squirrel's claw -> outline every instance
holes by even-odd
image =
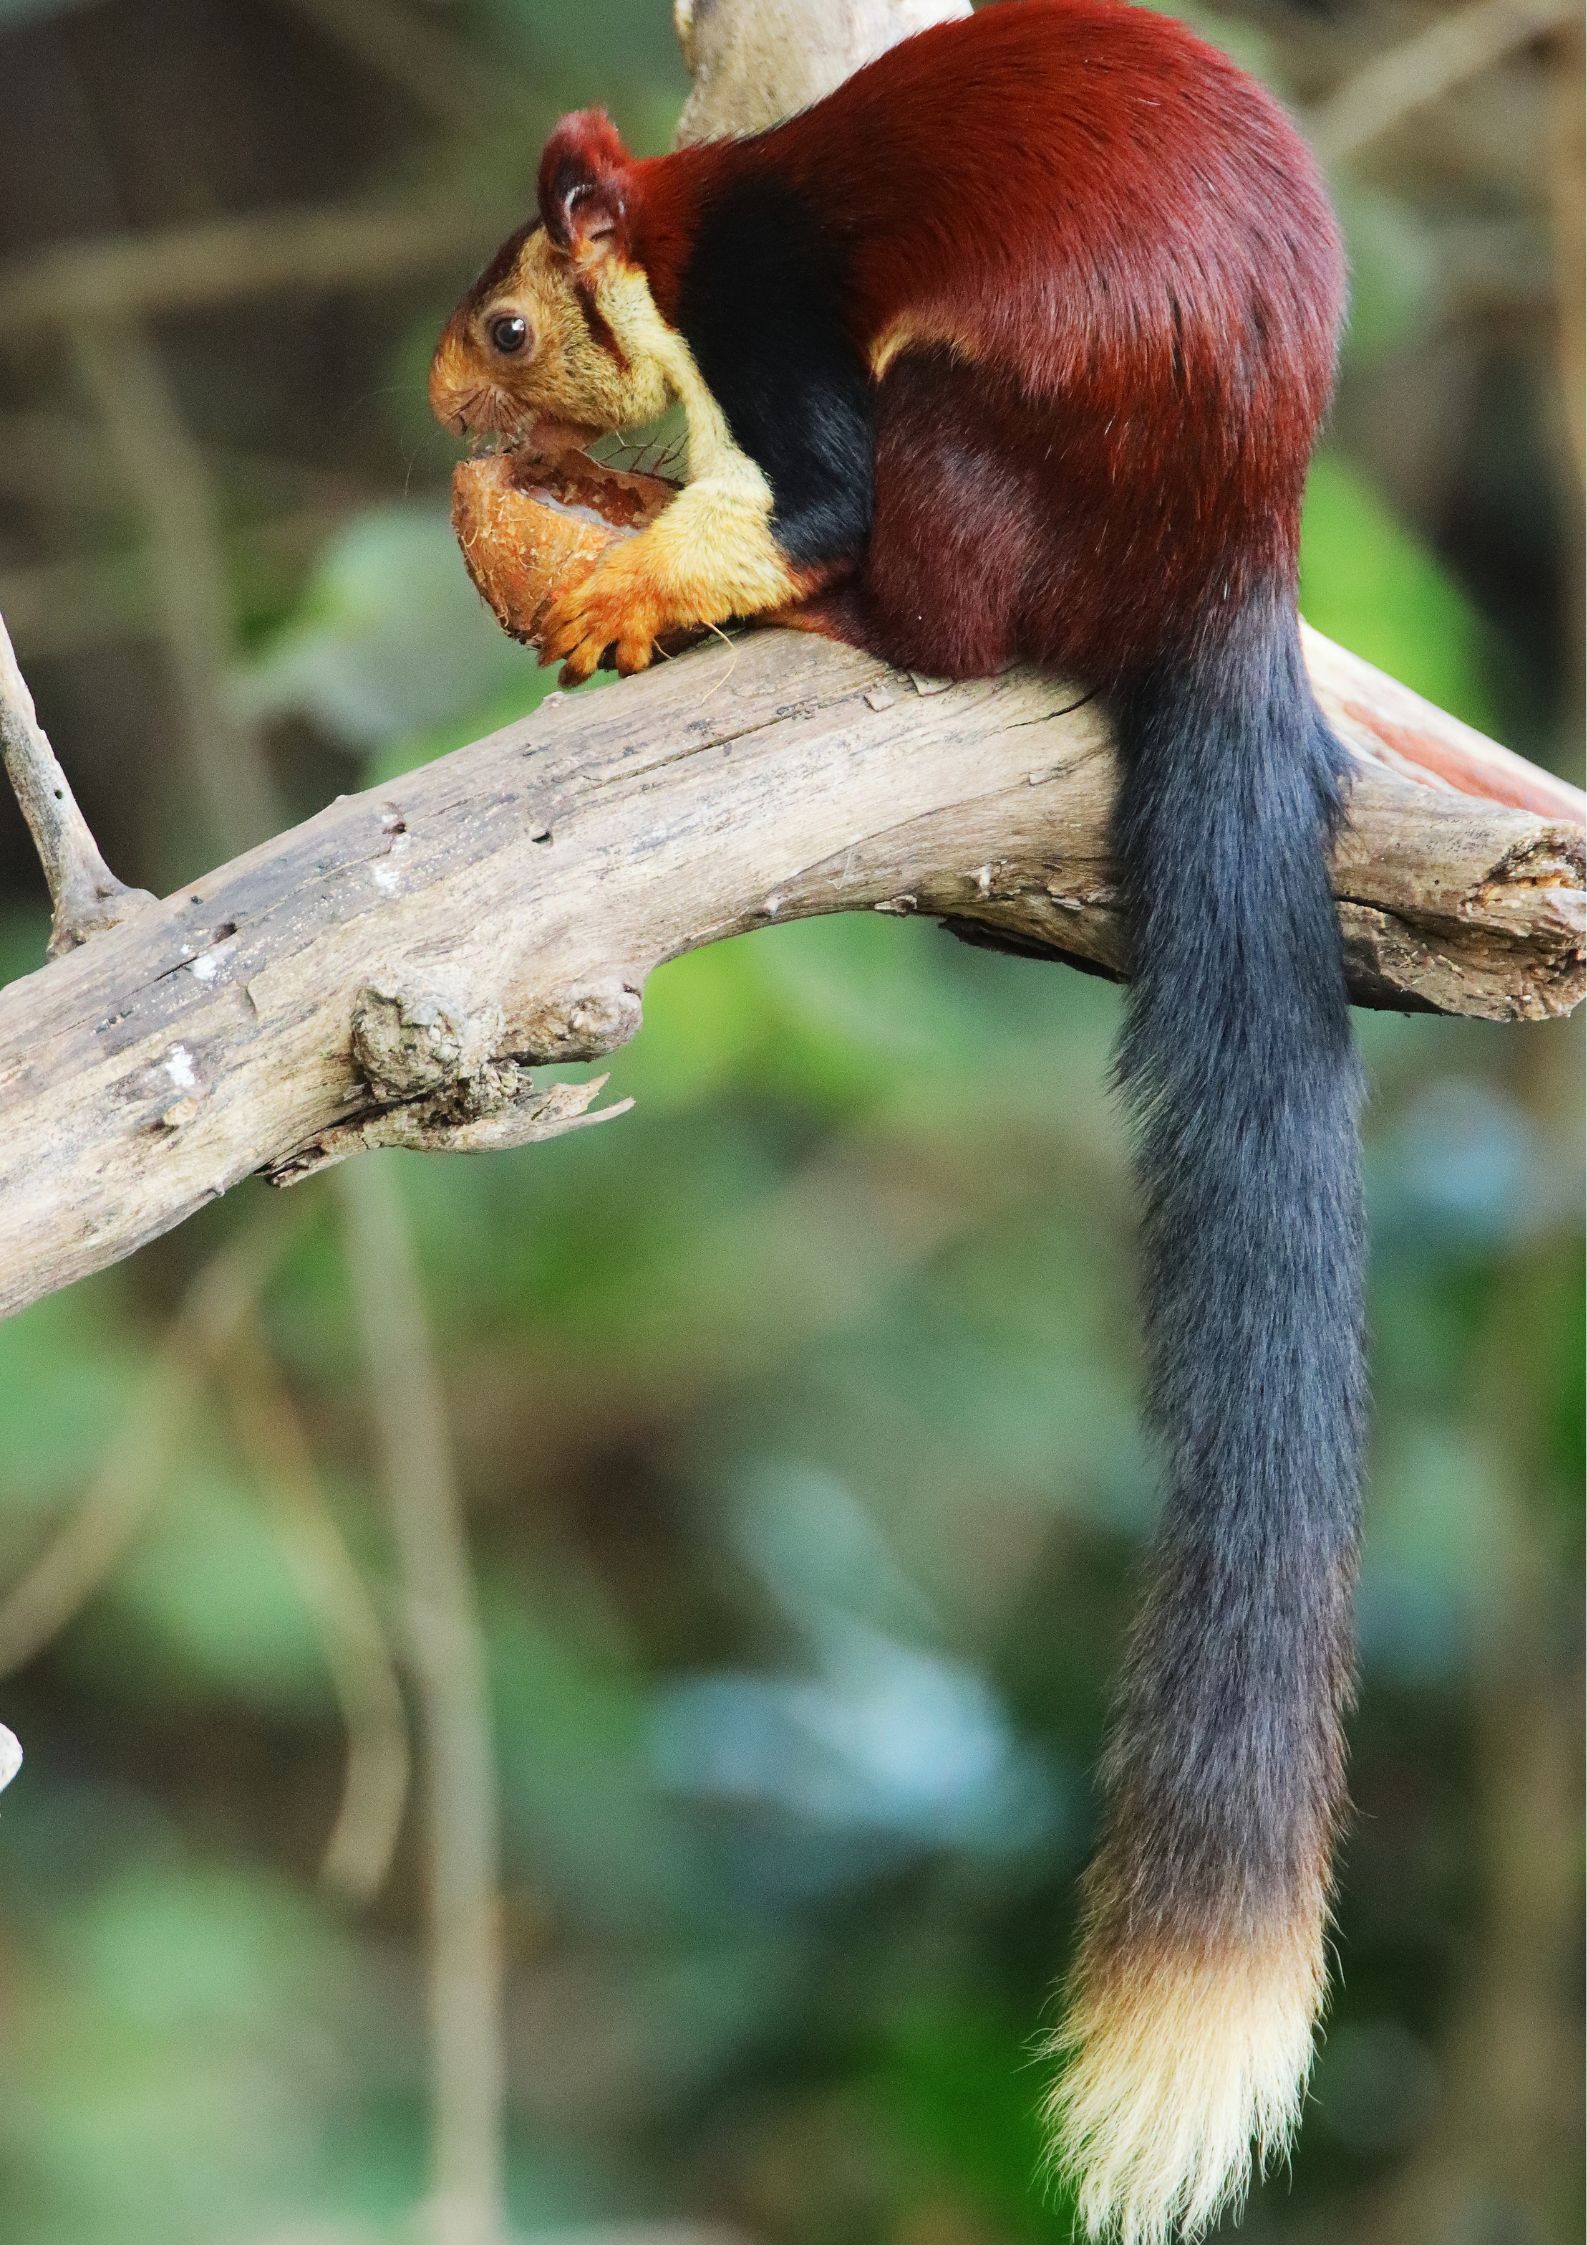
[[[599,666],[608,649],[614,650],[617,669],[626,676],[649,666],[663,620],[653,595],[635,570],[624,566],[625,556],[620,554],[605,558],[578,584],[551,603],[540,636],[543,662],[562,661],[562,683],[570,685],[582,682]]]

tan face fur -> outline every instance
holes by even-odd
[[[682,335],[662,317],[643,269],[626,255],[621,148],[609,121],[589,113],[558,128],[542,161],[542,208],[556,225],[527,228],[504,245],[444,328],[432,364],[428,394],[437,418],[459,435],[527,444],[547,457],[602,434],[653,421],[675,399],[683,410],[689,455],[685,486],[644,531],[606,551],[585,578],[565,588],[547,612],[539,642],[544,660],[561,660],[566,683],[587,678],[610,648],[621,671],[643,669],[665,633],[790,607],[807,589],[772,536],[773,494],[762,469],[737,444]]]
[[[437,419],[457,434],[551,446],[642,424],[663,411],[673,390],[667,361],[681,340],[659,317],[642,273],[611,255],[556,249],[544,227],[533,227],[506,243],[444,327],[430,368],[429,399]]]

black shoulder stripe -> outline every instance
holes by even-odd
[[[842,317],[843,262],[795,191],[771,181],[754,180],[725,187],[703,214],[679,295],[679,325],[706,383],[721,406],[735,440],[765,473],[774,495],[773,533],[790,562],[805,566],[853,559],[865,545],[872,519],[873,439],[870,381]]]
[[[541,231],[541,220],[534,219],[516,231],[503,242],[478,277],[467,299],[472,306],[481,307],[512,277],[524,246],[533,234]]]
[[[630,363],[619,338],[597,303],[594,288],[576,273],[571,277],[581,310],[595,342],[612,357],[620,370],[627,373]]]

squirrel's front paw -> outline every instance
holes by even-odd
[[[588,576],[550,604],[539,636],[543,662],[562,661],[562,684],[575,685],[591,676],[609,648],[614,649],[616,669],[626,675],[646,668],[654,657],[655,641],[665,621],[661,605],[639,571],[620,553],[598,563]]]

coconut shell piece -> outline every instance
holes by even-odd
[[[538,649],[547,606],[560,593],[587,573],[606,547],[643,529],[674,497],[678,486],[662,478],[607,467],[576,451],[550,461],[522,449],[461,461],[453,474],[452,522],[471,579],[507,633]]]

